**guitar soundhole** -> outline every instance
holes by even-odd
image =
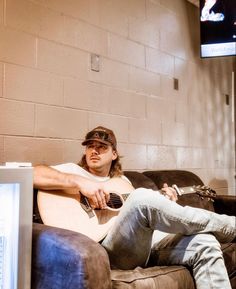
[[[123,203],[123,202],[122,198],[118,195],[114,193],[110,193],[110,199],[107,203],[107,206],[114,209],[118,209],[122,207]]]

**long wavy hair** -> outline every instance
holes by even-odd
[[[117,156],[118,157],[114,160],[112,160],[111,167],[109,173],[109,177],[118,177],[122,175],[123,175],[122,164],[121,166],[120,158],[121,158],[116,150]],[[86,155],[84,154],[78,164],[80,166],[86,170],[89,171],[89,168],[86,161]]]

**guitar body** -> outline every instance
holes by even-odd
[[[95,241],[101,241],[106,235],[110,229],[113,225],[116,218],[123,204],[123,199],[120,195],[113,193],[112,194],[115,198],[115,203],[119,199],[118,208],[110,208],[102,210],[93,210],[87,200],[83,195],[79,194],[68,194],[61,191],[38,191],[38,195],[37,199],[40,215],[43,222],[46,225],[57,227],[70,230],[81,233],[89,237]]]

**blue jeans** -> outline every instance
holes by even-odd
[[[174,265],[178,264],[192,266],[197,289],[231,289],[219,242],[229,242],[236,236],[235,221],[235,217],[224,215],[220,215],[206,210],[189,207],[183,207],[167,199],[157,191],[140,188],[131,193],[121,210],[115,224],[102,243],[108,252],[112,267],[122,269],[132,269],[138,266],[145,266],[149,258],[152,248],[156,259],[157,265]],[[171,234],[162,240],[152,246],[154,229]]]

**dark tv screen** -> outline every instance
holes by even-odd
[[[228,56],[232,56],[236,55],[236,0],[200,0],[200,20],[201,56],[202,58],[209,57]]]

